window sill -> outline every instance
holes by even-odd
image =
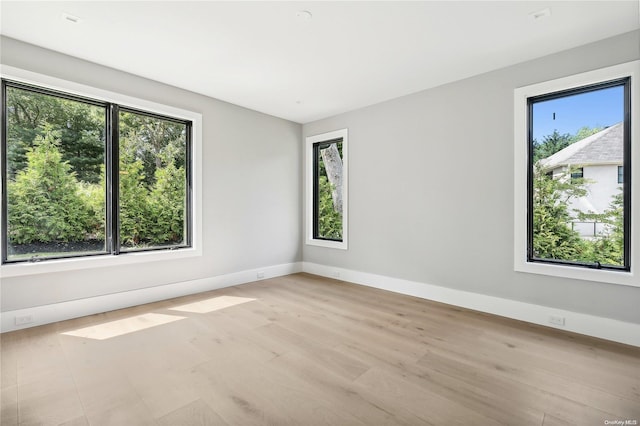
[[[326,240],[312,239],[308,239],[306,242],[307,245],[318,246],[320,247],[331,248],[347,250],[348,246],[346,241],[336,241]]]
[[[202,251],[195,248],[186,248],[175,250],[139,252],[134,252],[124,253],[117,256],[109,255],[103,255],[77,258],[55,259],[39,262],[27,262],[8,264],[0,266],[0,277],[4,278],[51,273],[106,267],[113,267],[122,265],[139,264],[161,261],[169,261],[179,259],[198,257],[202,255]]]
[[[564,278],[574,279],[614,284],[636,287],[640,287],[632,272],[593,269],[574,266],[560,265],[556,265],[544,263],[520,261],[517,258],[513,269],[517,272],[531,273],[536,274]]]

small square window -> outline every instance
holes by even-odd
[[[580,168],[573,169],[573,170],[571,173],[571,178],[572,182],[577,182],[579,178],[580,179],[583,179],[584,177],[584,168],[580,167]]]

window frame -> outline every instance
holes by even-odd
[[[575,172],[572,172],[570,176],[571,181],[574,182],[579,179],[584,179],[584,167],[577,167],[575,170]]]
[[[125,95],[5,65],[0,65],[0,77],[18,85],[23,85],[72,99],[100,105],[120,105],[128,111],[134,111],[164,119],[171,119],[184,122],[191,122],[191,133],[188,142],[187,162],[189,166],[190,177],[187,183],[187,202],[185,213],[190,234],[190,247],[181,245],[179,250],[173,246],[153,247],[147,250],[122,251],[116,256],[111,251],[85,255],[50,258],[35,262],[26,261],[11,261],[0,264],[0,274],[5,277],[28,275],[43,273],[146,262],[163,261],[182,258],[202,256],[202,220],[201,207],[202,191],[201,187],[202,177],[202,115],[196,112]],[[5,228],[2,234],[1,259],[6,260]],[[105,159],[107,174],[112,168],[112,159]],[[0,160],[5,168],[5,153],[0,153]],[[0,212],[2,223],[6,222],[5,211]],[[5,191],[7,183],[3,181],[0,191]],[[111,130],[110,123],[107,122],[107,131]],[[6,113],[3,102],[3,120]],[[4,169],[1,178],[6,179]],[[109,152],[105,146],[107,157]],[[107,208],[115,208],[107,204]],[[112,143],[118,143],[116,138]]]
[[[114,116],[118,122],[120,112],[126,112],[178,123],[186,125],[186,136],[185,147],[186,153],[192,153],[193,121],[163,115],[118,104],[114,104],[113,118]],[[123,248],[120,239],[120,223],[113,227],[113,230],[117,230],[112,237],[113,241],[113,254],[119,255],[120,254],[149,251],[159,251],[166,250],[187,249],[191,247],[192,235],[192,225],[191,220],[187,220],[185,242],[184,244],[169,245],[159,246],[141,249],[131,249]],[[186,202],[185,215],[188,218],[192,217],[192,185],[193,179],[191,174],[192,164],[192,155],[185,155],[185,172],[186,176],[185,189]],[[112,186],[119,187],[119,170],[116,162],[111,159],[111,178],[110,182]],[[112,197],[112,201],[117,201],[111,206],[112,212],[112,217],[118,217],[119,203],[119,189],[116,196]],[[112,149],[112,153],[119,152],[119,134],[115,134],[115,129],[112,139],[112,143],[118,147]]]
[[[623,245],[624,249],[623,258],[625,264],[621,266],[609,265],[602,265],[598,262],[592,264],[569,260],[540,258],[535,257],[533,253],[534,238],[533,231],[533,171],[534,167],[533,158],[533,130],[530,122],[533,118],[533,105],[538,102],[560,99],[570,96],[588,93],[610,88],[623,86],[624,115],[623,120],[623,162],[630,171],[631,161],[630,155],[631,147],[630,128],[631,124],[630,109],[630,76],[625,78],[602,81],[597,83],[539,95],[527,98],[528,116],[528,127],[527,131],[528,137],[528,176],[527,189],[528,193],[527,224],[527,262],[539,262],[578,267],[626,271],[630,270],[630,242],[629,237],[631,210],[630,199],[630,186],[625,186],[623,190],[624,208],[623,218],[625,232]],[[584,179],[584,166],[574,168],[570,175],[571,183]]]
[[[630,122],[629,146],[638,146],[640,119],[640,102],[636,86],[640,80],[640,60],[626,63],[612,66],[553,80],[516,88],[514,94],[514,271],[632,286],[640,286],[635,277],[640,259],[637,242],[640,235],[638,228],[640,224],[628,213],[624,218],[630,223],[626,226],[629,251],[624,255],[629,256],[627,264],[630,268],[623,270],[585,267],[575,264],[566,264],[561,262],[531,261],[529,250],[529,211],[532,207],[529,203],[529,195],[530,145],[529,124],[530,118],[528,99],[555,93],[565,92],[629,77],[631,85],[628,116],[624,118]],[[630,212],[637,212],[640,205],[640,194],[638,180],[639,173],[626,167],[624,172],[628,187],[626,203]],[[632,149],[630,153],[625,153],[626,159],[631,163],[640,165],[640,150]]]
[[[347,250],[348,246],[348,129],[343,129],[306,137],[306,144],[306,218],[307,228],[305,242],[308,245]],[[342,142],[342,161],[343,165],[342,198],[343,205],[342,220],[342,241],[317,237],[317,229],[318,217],[316,208],[318,197],[317,160],[315,161],[318,154],[318,148],[323,144],[337,143],[335,142]]]

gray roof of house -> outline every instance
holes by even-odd
[[[540,164],[545,168],[554,168],[558,166],[573,165],[617,164],[623,164],[623,123],[621,122],[572,144],[547,158],[540,160]]]

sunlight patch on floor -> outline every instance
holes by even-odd
[[[230,296],[220,296],[209,299],[188,304],[187,304],[172,308],[170,310],[180,311],[194,313],[207,313],[255,300],[254,298],[249,298]]]
[[[148,313],[114,321],[70,331],[61,334],[72,336],[99,340],[103,340],[143,330],[157,326],[166,324],[186,318],[181,316],[159,314],[153,313]]]

